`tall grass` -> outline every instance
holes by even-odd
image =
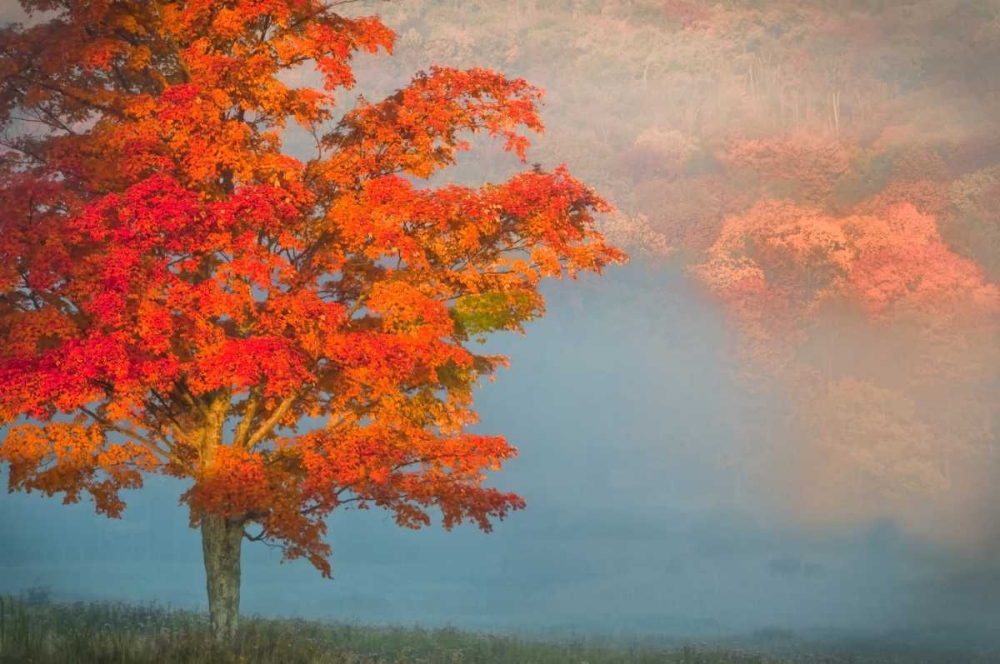
[[[552,644],[468,633],[453,629],[382,628],[299,620],[278,620],[250,617],[242,621],[236,646],[230,650],[222,650],[213,643],[205,614],[156,606],[115,603],[71,603],[33,604],[22,598],[0,597],[0,664],[18,662],[74,664],[191,663],[344,663],[491,662],[536,663],[567,662],[597,664],[616,662],[672,662],[696,664],[724,663],[743,664],[784,661],[747,653],[715,652],[691,648],[675,651],[569,644]]]
[[[116,603],[34,603],[24,598],[0,597],[0,664],[29,662],[33,664],[132,664],[173,663],[216,664],[381,663],[486,663],[543,664],[561,662],[580,664],[607,664],[619,662],[697,664],[738,664],[796,662],[865,662],[954,661],[958,660],[868,655],[862,657],[801,653],[784,657],[744,651],[689,647],[671,650],[648,647],[607,645],[580,641],[571,644],[538,642],[510,637],[476,634],[453,629],[386,628],[290,619],[277,620],[254,617],[243,619],[235,647],[221,650],[212,640],[206,614],[157,606]]]

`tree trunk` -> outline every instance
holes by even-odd
[[[220,642],[231,643],[235,641],[239,617],[241,566],[241,548],[243,536],[243,526],[228,522],[224,517],[213,515],[204,515],[201,521],[201,528],[211,627],[215,639]]]

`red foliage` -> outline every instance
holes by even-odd
[[[987,281],[980,267],[950,250],[941,240],[934,217],[920,214],[910,203],[892,205],[880,216],[830,217],[818,210],[784,202],[764,201],[744,215],[729,217],[719,238],[709,250],[707,260],[695,268],[694,273],[731,308],[754,344],[754,352],[771,361],[777,349],[793,354],[795,343],[800,343],[823,305],[834,300],[846,302],[882,319],[914,315],[930,321],[952,317],[959,311],[996,312],[1000,306],[1000,291]]]
[[[434,68],[382,102],[363,102],[330,127],[336,90],[354,83],[349,62],[354,51],[391,50],[394,34],[377,19],[343,17],[318,0],[24,3],[56,12],[48,22],[0,30],[0,125],[9,126],[15,116],[36,117],[46,133],[20,136],[0,158],[0,424],[28,416],[36,421],[9,429],[0,456],[11,467],[10,488],[64,494],[69,502],[89,491],[101,511],[116,517],[123,507],[117,491],[141,485],[141,473],[160,472],[194,480],[185,497],[194,524],[210,513],[263,528],[263,537],[283,544],[289,557],[306,556],[328,576],[323,519],[344,503],[387,508],[403,526],[425,525],[435,507],[448,527],[469,519],[488,531],[490,521],[524,505],[520,497],[483,486],[484,474],[517,453],[503,439],[471,436],[473,384],[505,363],[505,358],[474,354],[466,342],[494,330],[515,329],[544,312],[538,279],[595,270],[626,259],[594,229],[593,213],[607,211],[606,203],[564,169],[529,171],[498,185],[426,188],[418,180],[454,162],[464,132],[486,131],[523,159],[528,145],[523,129],[541,130],[536,107],[541,91],[491,71]],[[281,153],[280,130],[289,118],[322,135],[319,154],[305,162]],[[324,90],[292,88],[281,75],[311,59],[324,77]],[[296,426],[305,417],[326,417],[326,428],[298,434]],[[71,426],[56,419],[61,413],[78,417]]]
[[[787,137],[739,140],[735,141],[717,155],[718,159],[727,166],[736,171],[752,172],[767,181],[776,181],[792,187],[798,200],[806,202],[818,202],[830,194],[837,179],[849,169],[850,153],[846,145],[838,140],[804,134]]]
[[[689,0],[663,0],[663,8],[667,15],[672,19],[679,22],[683,27],[695,27],[704,25],[711,19],[711,14],[709,10]]]

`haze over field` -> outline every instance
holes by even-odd
[[[477,392],[478,432],[505,435],[520,454],[489,482],[524,496],[528,505],[486,535],[473,529],[405,531],[378,511],[339,510],[329,521],[334,581],[323,581],[305,561],[278,566],[279,551],[247,546],[242,594],[244,612],[527,631],[572,630],[665,636],[721,636],[772,627],[871,633],[908,629],[945,642],[989,641],[1000,621],[1000,412],[1000,2],[990,0],[788,2],[671,0],[400,1],[347,4],[351,15],[378,13],[398,35],[394,56],[358,56],[356,93],[378,100],[432,64],[495,69],[545,88],[545,133],[535,139],[527,161],[550,169],[562,163],[618,208],[601,226],[634,260],[602,277],[546,284],[547,316],[529,324],[526,337],[503,333],[484,348],[511,356],[511,367]],[[93,516],[92,506],[14,493],[0,497],[0,592],[50,584],[58,598],[153,600],[191,607],[205,605],[201,551],[174,480],[156,477],[131,496],[122,521]],[[500,181],[524,166],[480,135],[474,150],[434,183]],[[289,128],[285,144],[292,154],[307,154],[312,138]],[[294,83],[315,85],[319,79],[305,69]],[[4,2],[3,20],[18,16]]]

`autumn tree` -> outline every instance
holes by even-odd
[[[936,218],[907,203],[880,204],[881,195],[857,207],[873,212],[839,217],[787,201],[761,201],[745,214],[729,216],[720,235],[694,273],[723,304],[741,333],[743,356],[756,371],[748,372],[755,382],[780,383],[795,415],[784,425],[791,436],[785,449],[785,461],[797,471],[795,515],[808,520],[854,518],[886,509],[912,529],[925,532],[942,527],[930,524],[923,502],[913,507],[914,497],[933,495],[943,504],[942,494],[964,492],[956,468],[966,468],[989,457],[997,408],[992,388],[999,373],[996,314],[1000,309],[1000,290],[988,281],[982,267],[952,251],[943,241]]]
[[[484,530],[524,504],[521,497],[484,485],[484,474],[517,454],[502,437],[473,435],[472,387],[506,360],[476,352],[467,344],[497,330],[517,330],[544,312],[538,279],[595,270],[626,259],[594,230],[594,215],[608,206],[564,169],[531,169],[499,185],[428,187],[420,181],[454,162],[466,132],[487,132],[524,160],[527,130],[541,131],[538,89],[488,70],[433,68],[382,101],[361,100],[343,114],[334,105],[338,89],[352,87],[351,54],[392,50],[394,34],[375,17],[349,18],[321,0],[21,0],[26,12],[42,12],[33,26],[9,25],[0,31],[0,119],[4,132],[0,167],[0,422],[5,426],[0,458],[9,469],[9,490],[37,491],[73,502],[89,494],[98,512],[117,518],[125,507],[119,492],[141,487],[144,474],[157,473],[190,480],[182,499],[202,536],[212,628],[219,639],[233,638],[238,620],[241,545],[244,539],[277,542],[289,559],[304,557],[330,577],[324,519],[344,504],[387,509],[401,526],[420,528],[439,512],[446,528],[470,520]],[[304,160],[282,152],[282,131],[293,120],[315,137],[316,153]],[[321,74],[323,89],[291,85],[311,65]],[[303,426],[303,418],[324,418],[322,426]]]

